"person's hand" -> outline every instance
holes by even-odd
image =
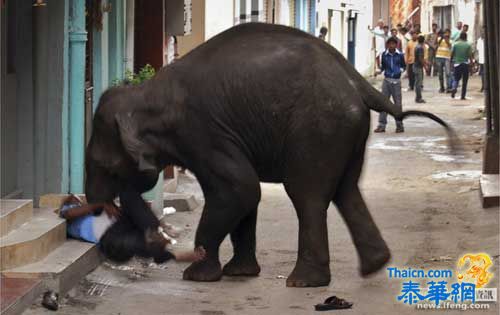
[[[109,218],[117,218],[121,215],[120,210],[114,203],[104,203],[103,206],[103,210],[105,211]]]

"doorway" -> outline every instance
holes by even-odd
[[[350,12],[350,15],[348,21],[348,48],[347,46],[348,52],[348,60],[354,67],[355,65],[355,60],[356,52],[355,54],[356,40],[356,35],[357,17],[357,13]]]
[[[16,2],[10,1],[3,3],[0,10],[1,50],[0,82],[1,122],[2,127],[1,138],[1,197],[18,195],[22,193],[18,189],[17,163],[18,159],[17,148],[18,128],[17,105],[17,78],[16,59],[17,17]]]

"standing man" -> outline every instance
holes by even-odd
[[[460,34],[462,31],[463,23],[460,21],[458,21],[456,25],[456,28],[452,30],[451,39],[454,44],[459,38]]]
[[[424,68],[427,69],[427,66],[425,56],[425,39],[423,35],[419,35],[418,38],[418,43],[415,49],[415,61],[413,65],[413,70],[415,78],[415,90],[416,94],[415,103],[426,103],[422,97],[422,93],[424,74]]]
[[[451,56],[452,44],[450,39],[451,31],[447,28],[444,32],[442,37],[438,38],[436,54],[436,64],[439,76],[440,88],[439,93],[444,93],[445,91],[444,79],[446,78],[446,92],[450,93],[452,88],[451,62]]]
[[[397,29],[396,28],[392,28],[394,29],[391,29],[391,37],[396,38],[397,42],[398,42],[397,45],[396,49],[400,50],[398,51],[403,51],[402,48],[402,42],[400,38],[399,37],[399,33]]]
[[[410,30],[411,39],[407,44],[405,52],[404,51],[405,62],[407,66],[407,71],[409,82],[409,91],[413,91],[414,90],[415,82],[415,78],[413,72],[413,65],[415,61],[415,48],[417,44],[417,40],[418,36],[413,30],[411,32]]]
[[[403,52],[405,52],[408,41],[406,38],[406,34],[408,33],[408,29],[406,27],[402,27],[399,29],[398,38],[401,43],[401,47],[400,51]]]
[[[417,23],[418,24],[414,24],[413,28],[414,32],[416,32],[418,37],[419,36],[421,35],[421,25]]]
[[[376,27],[372,29],[368,29],[375,35],[375,42],[376,58],[375,62],[377,65],[380,64],[380,58],[381,54],[385,51],[385,43],[389,35],[389,30],[388,26],[384,25],[384,22],[381,18],[378,22]]]
[[[321,39],[326,41],[326,37],[328,32],[328,28],[324,26],[323,25],[320,29],[320,33],[318,37]]]
[[[484,45],[484,30],[485,29],[481,30],[480,36],[477,40],[476,46],[476,50],[478,54],[478,61],[480,69],[479,70],[479,74],[481,77],[481,87],[480,92],[484,92],[484,62],[485,58]]]
[[[436,72],[435,61],[435,57],[437,48],[438,34],[438,26],[435,22],[432,25],[432,32],[428,34],[427,34],[425,42],[428,47],[428,62],[427,75],[430,76],[432,71],[433,69],[434,71],[434,76]]]
[[[395,37],[391,37],[386,41],[387,49],[381,56],[381,68],[380,72],[383,72],[385,76],[382,87],[382,93],[390,99],[391,95],[395,105],[401,109],[402,109],[401,77],[402,72],[406,68],[404,55],[398,50],[396,48],[398,42]],[[387,113],[383,112],[380,112],[379,117],[379,125],[373,132],[380,133],[385,132],[387,121]],[[396,133],[400,133],[404,132],[403,122],[396,120]]]
[[[464,33],[468,33],[469,27],[469,25],[467,24],[463,24],[462,31]]]
[[[461,95],[461,99],[464,100],[466,99],[467,86],[469,75],[469,62],[473,62],[472,52],[472,48],[470,44],[467,40],[467,33],[463,32],[460,35],[459,40],[453,45],[452,52],[452,60],[454,67],[454,72],[453,89],[450,97],[454,98],[457,91],[458,84],[461,79],[463,79],[462,86]]]

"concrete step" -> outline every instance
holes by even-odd
[[[62,201],[70,195],[66,194],[47,194],[42,196],[41,196],[39,200],[39,206],[42,207],[47,207],[56,209],[60,208]],[[76,195],[83,201],[85,202],[85,195],[81,194]]]
[[[5,278],[2,274],[0,284],[0,314],[5,315],[17,315],[22,313],[27,308],[32,305],[33,302],[43,291],[42,281],[37,279]]]
[[[13,230],[23,224],[27,222],[32,218],[33,214],[33,204],[32,200],[0,199],[0,238],[6,235]]]
[[[40,261],[19,267],[2,271],[3,275],[8,278],[39,279],[43,281],[44,288],[53,290],[61,295],[65,294],[74,286],[86,275],[100,264],[102,258],[95,244],[84,242],[77,240],[69,239]]]
[[[53,208],[41,208],[34,210],[32,219],[1,238],[0,239],[0,270],[9,269],[36,262],[44,258],[53,250],[62,244],[66,239],[66,221],[58,217]]]

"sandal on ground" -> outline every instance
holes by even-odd
[[[318,311],[338,310],[339,309],[348,309],[352,307],[353,303],[347,301],[341,298],[339,298],[335,296],[330,296],[332,297],[329,297],[322,303],[315,305],[315,310]]]

